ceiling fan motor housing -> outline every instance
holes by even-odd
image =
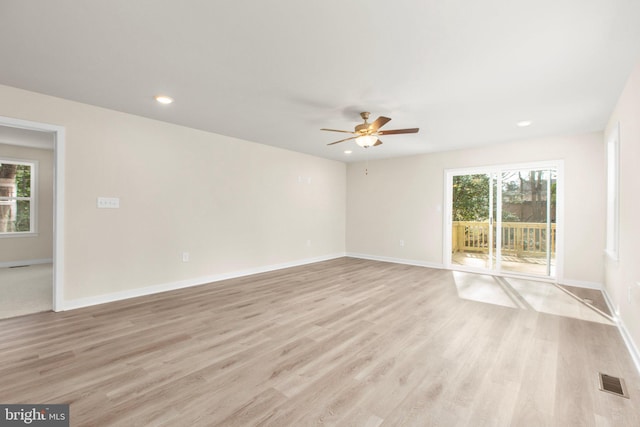
[[[363,135],[368,134],[370,133],[370,129],[371,125],[367,121],[371,113],[367,112],[361,112],[360,115],[361,117],[364,121],[364,123],[360,124],[355,127],[355,132],[357,132]]]
[[[364,124],[360,124],[355,127],[355,132],[357,132],[361,134],[367,134],[370,130],[370,124],[366,123],[362,123]]]

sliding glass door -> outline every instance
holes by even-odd
[[[451,233],[452,237],[452,263],[455,264],[487,269],[492,269],[495,262],[494,254],[495,250],[495,231],[491,225],[493,216],[494,180],[493,174],[487,173],[471,173],[462,175],[456,175],[452,177],[452,207],[451,211],[452,223]]]
[[[537,275],[555,276],[555,258],[556,214],[555,191],[557,180],[557,174],[555,169],[517,169],[501,171],[501,203],[499,207],[501,211],[500,238],[500,269],[506,271]]]
[[[558,178],[557,167],[551,165],[543,167],[503,167],[486,170],[449,172],[450,205],[447,212],[450,217],[450,264],[455,267],[541,276],[554,277],[556,273],[556,191]]]

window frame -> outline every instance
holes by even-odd
[[[38,208],[38,160],[18,159],[2,156],[0,156],[0,163],[4,163],[20,165],[26,165],[31,167],[30,197],[14,197],[0,196],[0,201],[29,201],[30,207],[29,231],[22,231],[0,232],[0,238],[28,237],[37,236],[38,234],[38,214],[37,216]]]

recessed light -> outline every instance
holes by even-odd
[[[155,96],[156,101],[162,104],[170,104],[174,102],[173,98],[163,95],[157,95],[159,96]]]
[[[351,154],[352,152],[352,150],[346,150],[345,149],[344,154]]]
[[[525,121],[519,121],[517,124],[518,127],[527,127],[531,125],[532,123],[532,122],[528,120],[523,120]]]

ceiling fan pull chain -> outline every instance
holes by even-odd
[[[368,152],[367,150],[365,155],[366,157],[365,174],[367,177],[368,175],[368,163],[369,161],[368,156]],[[366,150],[366,147],[365,148]]]

